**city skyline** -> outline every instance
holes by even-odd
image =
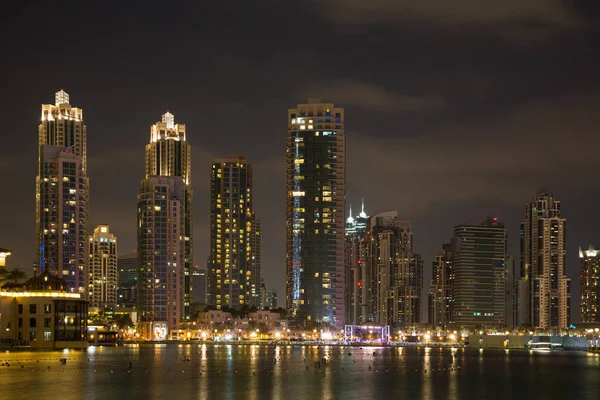
[[[158,167],[155,159],[160,161],[162,157],[156,155],[156,150],[153,152],[151,146],[156,146],[161,143],[156,143],[158,138],[159,132],[157,125],[153,125],[151,135],[151,143],[146,146],[146,176],[154,170],[159,173],[177,173],[183,175],[182,181],[184,186],[187,187],[185,183],[190,181],[191,171],[190,163],[191,165],[189,147],[184,147],[176,149],[165,148],[165,151],[177,152],[181,152],[182,156],[182,162],[176,164],[180,170],[176,171],[173,165],[165,165]],[[162,118],[162,124],[171,129],[177,127],[174,122],[174,115],[167,111]],[[68,107],[69,95],[61,89],[55,96],[58,105],[64,102]],[[421,308],[422,312],[421,319],[426,320],[426,316],[428,312],[427,298],[421,295]],[[186,146],[185,129],[185,125],[181,125],[181,132],[177,134],[182,136],[182,143]],[[571,317],[574,321],[578,320],[578,315],[571,312]],[[578,309],[579,304],[575,303],[570,306]],[[426,282],[422,290],[429,290]],[[269,285],[268,288],[274,288],[278,289],[276,285]],[[364,197],[362,200],[363,214],[364,212]],[[347,215],[352,211],[349,209]],[[168,161],[173,164],[172,160]],[[77,113],[79,109],[75,109]],[[184,199],[187,196],[183,195]]]
[[[12,62],[5,64],[8,74],[6,97],[2,101],[7,133],[2,146],[0,168],[10,189],[0,199],[5,216],[0,232],[0,245],[13,251],[8,264],[31,272],[34,227],[32,178],[35,174],[35,133],[40,102],[48,102],[57,89],[63,87],[84,110],[88,132],[88,174],[91,178],[89,227],[107,222],[115,230],[123,254],[135,249],[135,201],[136,189],[143,170],[147,123],[168,110],[187,123],[193,133],[196,249],[194,264],[203,267],[208,254],[208,178],[210,159],[243,149],[255,168],[255,208],[264,225],[264,268],[267,287],[277,289],[283,302],[285,197],[283,140],[285,122],[278,117],[284,109],[314,96],[344,106],[349,117],[347,202],[357,205],[364,196],[371,214],[393,209],[414,224],[416,246],[423,255],[426,283],[430,281],[429,265],[439,247],[451,235],[452,227],[465,221],[476,223],[489,214],[506,221],[510,254],[518,254],[518,232],[525,204],[537,188],[549,186],[561,200],[568,218],[567,273],[574,281],[572,299],[577,299],[578,246],[598,245],[599,216],[590,211],[600,198],[600,192],[590,184],[600,166],[592,152],[600,140],[593,133],[597,124],[598,61],[593,50],[599,34],[589,23],[598,13],[591,9],[553,5],[537,11],[525,4],[483,15],[476,9],[463,20],[425,7],[400,18],[407,23],[375,25],[372,19],[357,25],[353,7],[326,17],[309,8],[298,15],[285,4],[276,4],[269,12],[276,16],[255,31],[232,23],[218,25],[208,17],[216,12],[230,12],[267,21],[259,11],[242,4],[212,5],[201,12],[193,5],[187,14],[150,5],[127,23],[145,33],[143,21],[184,18],[180,27],[189,41],[180,39],[182,31],[129,35],[112,15],[89,29],[82,23],[100,11],[92,5],[74,8],[45,5],[28,10],[1,28],[10,39],[7,49]],[[51,27],[55,34],[73,38],[79,50],[55,59],[53,49],[39,45],[39,38],[50,29],[49,21],[69,17],[73,25]],[[185,60],[175,63],[154,56],[158,48],[169,48]],[[517,17],[520,9],[544,26],[540,31],[531,29]],[[291,29],[291,20],[315,26],[305,37]],[[312,44],[318,40],[335,44],[336,50],[317,49]],[[520,27],[514,35],[506,33],[505,23],[513,23]],[[557,8],[570,24],[558,23]],[[32,69],[44,65],[43,77]]]

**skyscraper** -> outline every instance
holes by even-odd
[[[138,267],[138,257],[136,253],[129,254],[126,254],[118,257],[117,262],[118,269],[117,280],[117,302],[119,307],[135,307],[137,302],[137,289]]]
[[[100,225],[95,228],[93,233],[89,238],[88,297],[90,307],[109,308],[115,308],[117,304],[117,276],[118,272],[117,261],[117,239],[110,231],[108,225]]]
[[[346,323],[351,324],[359,324],[368,321],[370,316],[367,310],[367,300],[369,296],[368,286],[365,284],[370,278],[365,261],[365,239],[369,218],[364,209],[364,201],[363,199],[361,212],[354,218],[352,215],[352,206],[350,206],[349,215],[346,221],[345,230],[345,274],[346,282],[345,287],[346,291],[345,296]]]
[[[541,329],[554,328],[565,328],[570,326],[570,280],[565,274],[566,242],[565,219],[561,217],[560,203],[548,189],[540,189],[531,203],[526,204],[526,217],[521,226],[521,277],[518,288],[519,296],[519,324]]]
[[[87,158],[86,147],[86,127],[83,120],[83,110],[70,106],[68,94],[61,89],[55,96],[55,105],[43,104],[39,129],[38,154],[38,174],[36,180],[36,244],[37,254],[36,263],[41,271],[47,270],[65,280],[67,284],[66,290],[86,296],[86,273],[88,262],[88,248],[87,243],[89,184],[86,165]]]
[[[207,278],[206,269],[194,266],[192,270],[192,275],[193,293],[192,302],[199,304],[206,304],[207,288]]]
[[[437,254],[432,266],[432,282],[430,286],[429,297],[429,324],[436,327],[441,327],[445,329],[453,323],[453,295],[454,273],[453,267],[454,261],[454,256],[451,242],[443,245],[441,250]]]
[[[463,224],[455,227],[453,242],[453,260],[454,284],[453,291],[454,323],[461,327],[502,327],[506,325],[506,270],[507,248],[507,233],[503,223],[499,222],[496,218],[487,218],[487,220],[478,225]]]
[[[250,263],[248,269],[250,273],[250,284],[249,288],[250,292],[250,304],[254,307],[260,308],[264,302],[263,296],[261,290],[263,281],[262,272],[262,223],[256,216],[253,211],[252,217],[252,221],[250,237],[250,248],[251,252]]]
[[[422,274],[422,258],[414,252],[413,243],[413,234],[410,221],[400,220],[396,211],[391,211],[372,216],[367,231],[365,256],[369,275],[367,285],[369,285],[372,320],[378,324],[401,325],[413,325],[421,322]]]
[[[137,306],[142,330],[149,333],[153,339],[156,336],[163,337],[169,330],[178,329],[184,314],[184,266],[185,243],[184,236],[186,219],[184,213],[186,207],[185,186],[182,177],[168,176],[163,177],[153,176],[141,181],[141,185],[138,196],[138,241],[137,245],[138,263],[138,279]],[[167,329],[159,335],[154,335],[156,323]]]
[[[600,253],[593,246],[589,246],[589,250],[583,250],[579,247],[580,267],[580,282],[581,304],[581,322],[587,323],[600,322]]]
[[[211,249],[209,275],[209,304],[214,305],[220,310],[223,306],[240,308],[251,303],[252,263],[252,237],[253,229],[252,225],[255,218],[252,211],[252,169],[244,156],[238,155],[215,160],[212,165],[211,176],[211,236]]]
[[[343,327],[345,318],[344,301],[345,271],[344,246],[345,182],[345,155],[344,110],[318,100],[309,100],[308,104],[298,104],[297,108],[288,110],[287,163],[286,236],[286,305],[291,315],[302,324],[323,323]]]
[[[193,195],[191,183],[191,147],[187,141],[185,124],[175,123],[175,116],[167,111],[160,121],[151,126],[150,143],[146,145],[145,158],[145,172],[146,178],[153,176],[166,176],[181,177],[183,183],[182,212],[184,223],[182,234],[182,239],[184,243],[184,249],[182,265],[183,271],[183,303],[182,318],[189,319],[192,287],[191,282],[191,268],[193,264]]]

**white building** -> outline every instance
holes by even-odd
[[[109,225],[99,225],[94,229],[94,233],[89,237],[88,298],[91,307],[108,308],[115,308],[117,304],[117,276],[118,272],[117,259],[117,240],[115,236],[109,232]]]

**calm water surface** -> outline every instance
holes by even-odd
[[[172,345],[108,348],[91,348],[86,351],[54,352],[5,352],[0,354],[0,399],[156,399],[286,399],[505,399],[600,399],[600,356],[583,353],[560,352],[550,353],[532,353],[525,351],[492,351],[409,348],[356,348],[303,346],[231,345],[194,345]],[[327,364],[316,368],[315,363],[327,358]],[[59,361],[63,356],[69,360],[62,366]]]

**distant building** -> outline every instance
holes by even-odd
[[[194,266],[192,270],[192,286],[193,288],[192,303],[197,303],[206,304],[207,286],[207,278],[206,269],[200,268],[198,266]]]
[[[454,311],[453,303],[454,299],[453,295],[454,273],[454,256],[452,244],[448,243],[443,245],[441,250],[437,254],[432,266],[432,281],[430,287],[428,304],[429,312],[429,324],[435,327],[441,327],[445,329],[453,323]]]
[[[253,312],[249,314],[249,320],[254,321],[258,323],[264,323],[267,327],[271,329],[276,328],[278,323],[280,320],[280,313],[263,310],[258,310],[260,311]]]
[[[74,349],[88,347],[87,332],[88,306],[87,301],[82,299],[80,294],[66,291],[67,284],[64,280],[50,274],[48,269],[39,275],[30,279],[23,284],[10,284],[0,288],[0,343],[16,346],[30,346],[35,349],[60,349],[67,348]]]
[[[368,270],[365,256],[366,244],[365,239],[369,218],[364,209],[364,201],[363,199],[361,212],[354,218],[352,215],[352,208],[350,205],[349,215],[346,221],[345,230],[345,275],[346,281],[345,285],[346,291],[345,296],[346,304],[345,308],[346,312],[346,322],[350,324],[358,324],[370,320],[371,316],[367,302],[369,298],[368,286],[366,284],[370,279],[370,271]]]
[[[335,107],[332,103],[322,103],[318,100],[309,100],[307,104],[298,104],[296,108],[288,110],[287,160],[286,238],[286,306],[292,317],[302,324],[319,323],[330,324],[341,330],[344,326],[345,314],[345,286],[344,233],[345,195],[345,160],[344,109]]]
[[[233,318],[231,312],[225,312],[221,310],[211,310],[207,311],[198,313],[198,322],[201,324],[220,323],[232,320]]]
[[[530,203],[526,203],[526,213],[525,220],[521,225],[521,276],[518,286],[519,315],[518,319],[519,325],[527,325],[538,329],[559,328],[566,328],[570,326],[570,279],[565,275],[566,245],[566,221],[561,215],[561,204],[548,189],[541,189]]]
[[[270,291],[266,291],[265,299],[263,308],[270,310],[278,308],[277,292],[274,290]]]
[[[453,258],[454,286],[453,291],[454,323],[460,327],[504,327],[506,323],[506,271],[505,267],[507,258],[507,233],[503,223],[499,222],[496,218],[490,218],[478,225],[460,225],[455,227],[453,242]]]
[[[580,312],[581,318],[581,322],[588,323],[600,322],[600,252],[590,245],[588,250],[583,250],[579,246],[580,270],[580,280],[581,308]]]
[[[118,273],[117,258],[117,239],[109,230],[109,225],[99,225],[94,229],[94,233],[89,238],[88,293],[88,299],[91,307],[108,308],[115,308],[117,304],[117,277]]]
[[[118,306],[128,308],[136,306],[137,283],[138,269],[138,257],[136,253],[123,255],[118,257],[117,262],[118,273],[117,276],[117,302]]]
[[[184,238],[185,226],[185,192],[182,178],[175,176],[152,176],[142,181],[138,197],[138,247],[137,251],[139,268],[138,273],[137,306],[140,322],[150,322],[154,324],[144,324],[147,334],[158,336],[180,327],[180,323],[184,316],[184,267],[185,242]]]
[[[250,305],[254,307],[261,307],[263,300],[261,291],[261,287],[263,282],[262,271],[262,222],[256,218],[254,211],[252,214],[252,222],[250,236],[250,263],[249,267],[250,277]]]
[[[515,257],[511,255],[507,255],[505,264],[506,278],[506,313],[505,311],[506,319],[506,326],[510,328],[515,327],[518,325],[517,317],[518,313],[517,282],[515,264]]]
[[[219,309],[224,306],[238,308],[252,304],[252,285],[260,283],[260,224],[252,210],[252,168],[243,155],[237,155],[215,160],[212,165],[211,176],[211,228],[210,266],[208,272],[208,303]]]
[[[371,321],[383,325],[412,325],[421,323],[421,308],[423,269],[421,256],[414,252],[413,243],[413,234],[410,221],[398,219],[396,210],[374,215],[370,220],[366,238],[366,247],[365,258],[370,275],[367,282],[369,295],[366,300],[370,305]]]
[[[87,155],[86,126],[83,120],[83,110],[70,105],[68,94],[62,90],[55,94],[55,104],[43,104],[38,132],[38,171],[36,181],[36,264],[39,269],[38,273],[47,270],[66,281],[66,290],[71,293],[80,293],[85,299],[87,286],[88,246],[87,247],[88,228],[89,180],[87,176]]]

